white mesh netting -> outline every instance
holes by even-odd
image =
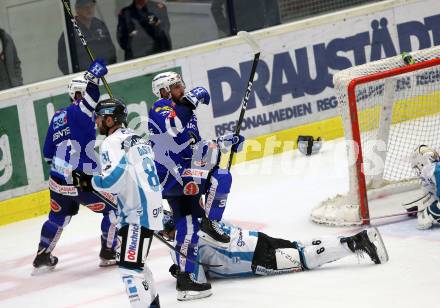
[[[358,85],[355,89],[357,112],[361,137],[360,143],[362,150],[364,172],[368,190],[368,200],[374,198],[417,188],[418,184],[410,167],[408,158],[411,152],[420,144],[426,144],[438,149],[440,145],[440,65],[434,65],[427,68],[401,74]],[[347,225],[362,224],[359,208],[359,184],[355,164],[355,159],[349,159],[349,191],[347,195],[339,195],[323,202],[312,211],[311,217],[314,222],[336,225]],[[352,145],[353,136],[348,99],[348,85],[355,78],[384,72],[407,65],[400,55],[394,57],[353,67],[335,74],[333,79],[338,100],[339,108],[343,121],[345,136],[348,145]],[[440,46],[415,52],[410,54],[415,63],[440,58]],[[354,157],[355,149],[351,146],[347,146],[347,157]]]

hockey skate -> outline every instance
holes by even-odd
[[[116,258],[115,260],[116,255],[115,251],[112,249],[104,247],[102,247],[99,255],[100,259],[99,267],[106,267],[111,266],[116,264]]]
[[[201,219],[200,229],[198,233],[199,237],[217,246],[227,248],[229,245],[230,240],[230,236],[226,234],[220,226],[218,222],[214,220],[212,221],[205,217]]]
[[[186,301],[208,297],[212,295],[211,287],[211,283],[201,283],[197,281],[192,273],[184,272],[177,272],[177,281],[176,285],[177,293],[177,300],[182,301]]]
[[[369,228],[358,233],[352,236],[348,237],[341,238],[341,243],[346,243],[350,250],[355,253],[364,253],[368,254],[372,261],[376,264],[386,263],[389,259],[388,254],[380,234],[377,228]]]
[[[58,262],[58,258],[54,256],[49,252],[45,252],[45,248],[43,248],[38,251],[37,255],[34,260],[33,263],[34,271],[30,274],[33,276],[45,273],[54,270],[55,267]]]

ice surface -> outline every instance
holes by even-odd
[[[312,271],[277,276],[213,281],[213,295],[205,299],[182,303],[176,300],[175,281],[167,272],[171,263],[167,248],[157,241],[153,244],[148,261],[156,280],[162,307],[271,307],[410,307],[437,306],[440,283],[440,228],[424,231],[415,230],[416,220],[399,218],[377,221],[391,259],[386,265],[374,265],[368,259],[346,258]],[[0,227],[0,307],[130,307],[117,268],[98,268],[100,222],[101,216],[81,207],[80,212],[65,230],[54,252],[59,259],[59,263],[55,271],[38,277],[31,277],[32,261],[36,252],[41,226],[47,217],[41,217]],[[233,185],[225,214],[226,218],[246,227],[251,226],[270,235],[293,240],[309,238],[320,235],[336,235],[356,232],[359,228],[334,228],[313,224],[309,219],[311,209],[321,201],[338,193],[345,193],[348,189],[348,177],[344,149],[339,142],[326,142],[320,153],[310,157],[306,157],[295,151],[241,164],[233,168]],[[401,204],[417,197],[409,193],[377,200],[372,203],[372,217],[383,213],[386,206],[389,212],[402,212]],[[389,223],[400,219],[404,220],[396,223]]]

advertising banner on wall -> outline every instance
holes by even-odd
[[[353,10],[315,18],[307,21],[284,25],[254,33],[263,50],[241,131],[247,137],[253,137],[333,117],[339,113],[331,79],[334,73],[349,67],[415,50],[440,45],[440,7],[436,0],[419,1],[396,1],[396,5],[377,4],[365,9],[358,8]],[[115,97],[123,98],[128,105],[130,125],[141,133],[145,131],[148,111],[155,99],[151,91],[151,78],[161,71],[173,70],[182,73],[188,89],[198,86],[205,86],[211,94],[211,104],[200,108],[197,113],[202,134],[205,138],[213,138],[235,129],[241,106],[241,102],[249,76],[253,56],[249,47],[238,39],[234,38],[176,51],[160,57],[152,57],[110,68],[108,79]],[[49,121],[56,110],[69,104],[66,88],[69,78],[45,82],[45,87],[31,86],[22,88],[17,96],[12,98],[0,94],[0,200],[44,189],[48,178],[48,170],[42,158],[41,151]]]

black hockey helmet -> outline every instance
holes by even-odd
[[[95,114],[102,116],[111,116],[115,123],[123,124],[126,125],[127,117],[128,113],[126,105],[124,104],[122,100],[114,98],[110,98],[103,100],[98,103],[95,108]]]

